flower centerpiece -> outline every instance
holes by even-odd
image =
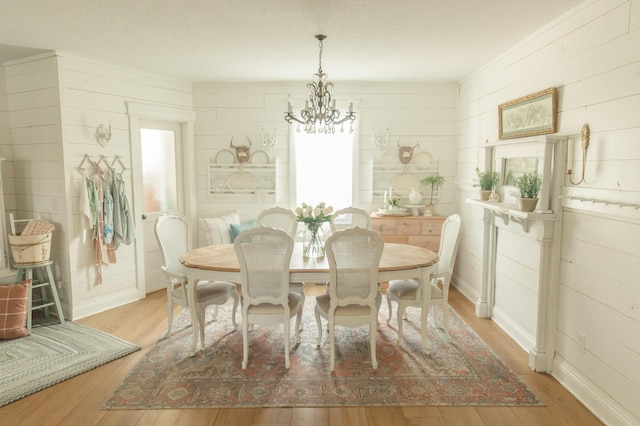
[[[389,209],[396,209],[400,208],[399,201],[400,203],[400,199],[397,197],[392,197],[388,199]]]
[[[303,245],[303,255],[306,257],[319,257],[324,255],[324,243],[321,238],[321,229],[322,223],[331,221],[332,218],[333,206],[327,206],[325,202],[321,202],[315,206],[303,203],[294,210],[298,221],[306,224],[306,230]]]

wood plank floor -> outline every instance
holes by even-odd
[[[101,410],[102,404],[136,364],[164,332],[166,327],[166,293],[162,291],[151,294],[146,299],[77,321],[82,324],[94,327],[140,345],[142,350],[0,408],[0,425],[69,425],[73,426],[102,425],[191,425],[253,425],[295,425],[312,426],[345,425],[353,426],[394,425],[596,425],[603,424],[553,378],[546,374],[535,373],[528,368],[528,355],[492,321],[475,317],[473,304],[453,288],[450,297],[450,305],[543,401],[547,407],[369,407],[283,408],[202,409],[166,410]],[[312,294],[319,290],[308,286],[308,292]]]

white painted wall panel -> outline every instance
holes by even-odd
[[[255,144],[259,143],[261,130],[271,134],[278,131],[278,144],[270,153],[277,163],[276,180],[277,193],[275,203],[289,207],[290,192],[288,135],[289,129],[284,119],[288,95],[292,94],[295,111],[303,103],[304,83],[270,84],[207,84],[194,85],[194,108],[197,112],[196,127],[196,159],[198,210],[201,217],[224,213],[236,207],[244,220],[257,217],[258,211],[274,203],[258,204],[252,196],[237,197],[219,196],[210,199],[207,192],[209,159],[214,158],[219,150],[228,148],[232,136],[235,144],[245,143],[247,135]],[[453,196],[453,185],[455,173],[455,150],[457,87],[453,84],[352,84],[335,82],[338,106],[346,107],[348,100],[353,100],[358,119],[359,143],[359,192],[356,196],[357,204],[370,211],[378,207],[371,203],[371,164],[381,153],[372,145],[373,133],[383,134],[388,127],[390,136],[388,150],[396,151],[398,139],[401,145],[413,145],[419,141],[421,150],[429,151],[440,162],[446,181],[436,212],[440,214],[448,214],[455,211],[455,200]]]
[[[608,200],[610,204],[564,200],[560,253],[558,306],[557,317],[556,353],[553,374],[608,424],[640,424],[640,380],[637,369],[631,371],[639,362],[640,350],[637,337],[640,333],[638,277],[640,273],[638,234],[640,215],[633,205],[640,203],[640,149],[637,142],[640,135],[640,59],[639,0],[594,0],[585,2],[540,30],[460,83],[459,129],[457,178],[459,183],[457,201],[461,204],[471,191],[467,178],[472,176],[474,146],[480,161],[483,157],[483,140],[495,141],[498,137],[497,116],[498,104],[553,86],[558,88],[558,134],[569,136],[574,152],[573,171],[582,169],[578,149],[581,125],[588,122],[591,128],[591,143],[588,150],[585,181],[576,187],[565,180],[562,195]],[[468,268],[457,268],[453,281],[464,283],[463,292],[471,294],[480,287],[481,279]],[[471,240],[480,237],[469,234],[461,243],[461,252],[476,253],[479,247]],[[461,208],[464,220],[481,226],[481,214]],[[578,331],[586,335],[586,353],[579,353],[576,345]],[[517,305],[516,294],[504,303]],[[632,207],[618,206],[616,202],[629,203]],[[502,260],[501,267],[514,268]]]

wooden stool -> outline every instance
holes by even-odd
[[[51,268],[53,261],[49,260],[44,262],[28,264],[21,264],[17,263],[13,265],[17,270],[16,282],[19,283],[27,279],[32,279],[32,284],[29,289],[27,304],[28,311],[27,322],[27,328],[31,332],[32,322],[32,311],[38,309],[43,309],[45,318],[49,319],[49,306],[56,306],[58,320],[61,324],[65,322],[64,314],[61,306]],[[41,303],[33,307],[33,289],[39,289],[40,293],[40,299],[35,301]],[[50,288],[53,298],[52,302],[47,295],[46,286]],[[37,280],[33,280],[33,270],[35,269],[38,276]]]

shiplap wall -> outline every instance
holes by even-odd
[[[171,80],[51,51],[51,53],[10,63],[6,66],[13,149],[13,165],[16,184],[16,204],[18,210],[30,215],[36,211],[56,225],[54,260],[56,268],[56,278],[63,286],[61,293],[66,314],[70,319],[80,318],[138,299],[137,269],[134,245],[121,245],[117,251],[117,263],[102,266],[103,284],[97,286],[94,250],[90,234],[84,244],[81,239],[79,196],[83,181],[79,167],[86,153],[96,161],[104,154],[110,163],[117,154],[129,170],[123,174],[130,205],[132,205],[131,142],[126,102],[144,103],[190,110],[192,101],[191,84]],[[112,126],[112,137],[106,147],[100,147],[95,138],[96,128],[101,124]],[[141,229],[137,229],[137,237],[141,237]],[[89,173],[91,168],[85,164]]]
[[[194,89],[194,108],[197,113],[195,128],[198,212],[199,217],[216,216],[237,208],[244,221],[254,219],[262,208],[278,205],[290,208],[290,187],[289,126],[284,120],[288,96],[292,95],[296,112],[303,105],[306,82],[275,84],[195,84]],[[397,142],[404,146],[421,144],[414,152],[427,151],[441,164],[440,172],[446,180],[436,207],[436,214],[445,215],[455,212],[454,193],[457,85],[450,83],[420,84],[380,84],[342,83],[335,81],[338,107],[346,108],[349,100],[353,101],[358,118],[359,172],[358,191],[354,204],[370,211],[383,206],[381,197],[372,200],[372,166],[387,150],[397,156]],[[276,196],[259,203],[252,195],[218,195],[208,197],[208,163],[222,149],[228,149],[232,136],[235,144],[246,144],[246,135],[253,141],[253,150],[262,150],[260,134],[263,129],[265,133],[278,135],[278,144],[268,153],[277,166],[276,175]],[[373,144],[373,133],[383,134],[389,129],[389,142],[384,150],[378,150]],[[331,172],[329,164],[326,172]]]
[[[556,353],[552,374],[608,424],[640,424],[640,326],[640,244],[640,209],[621,207],[614,203],[640,203],[640,47],[640,0],[595,0],[586,2],[551,23],[461,82],[460,86],[457,201],[465,221],[454,282],[473,300],[477,300],[481,280],[482,226],[481,213],[465,204],[464,200],[475,196],[471,185],[476,165],[483,165],[483,142],[498,140],[497,106],[501,103],[553,86],[558,88],[558,134],[569,136],[573,154],[573,171],[582,169],[578,150],[580,129],[585,122],[591,126],[591,141],[588,152],[585,183],[574,186],[565,179],[563,209],[559,288],[557,299]],[[612,204],[584,202],[567,199],[570,195],[608,201]],[[512,242],[526,250],[538,242],[521,241],[504,239],[505,244]],[[513,268],[499,263],[497,274],[514,274]],[[578,350],[579,334],[585,335],[585,352]],[[506,297],[501,303],[515,305],[520,302]],[[531,262],[522,259],[520,267],[529,267]]]

